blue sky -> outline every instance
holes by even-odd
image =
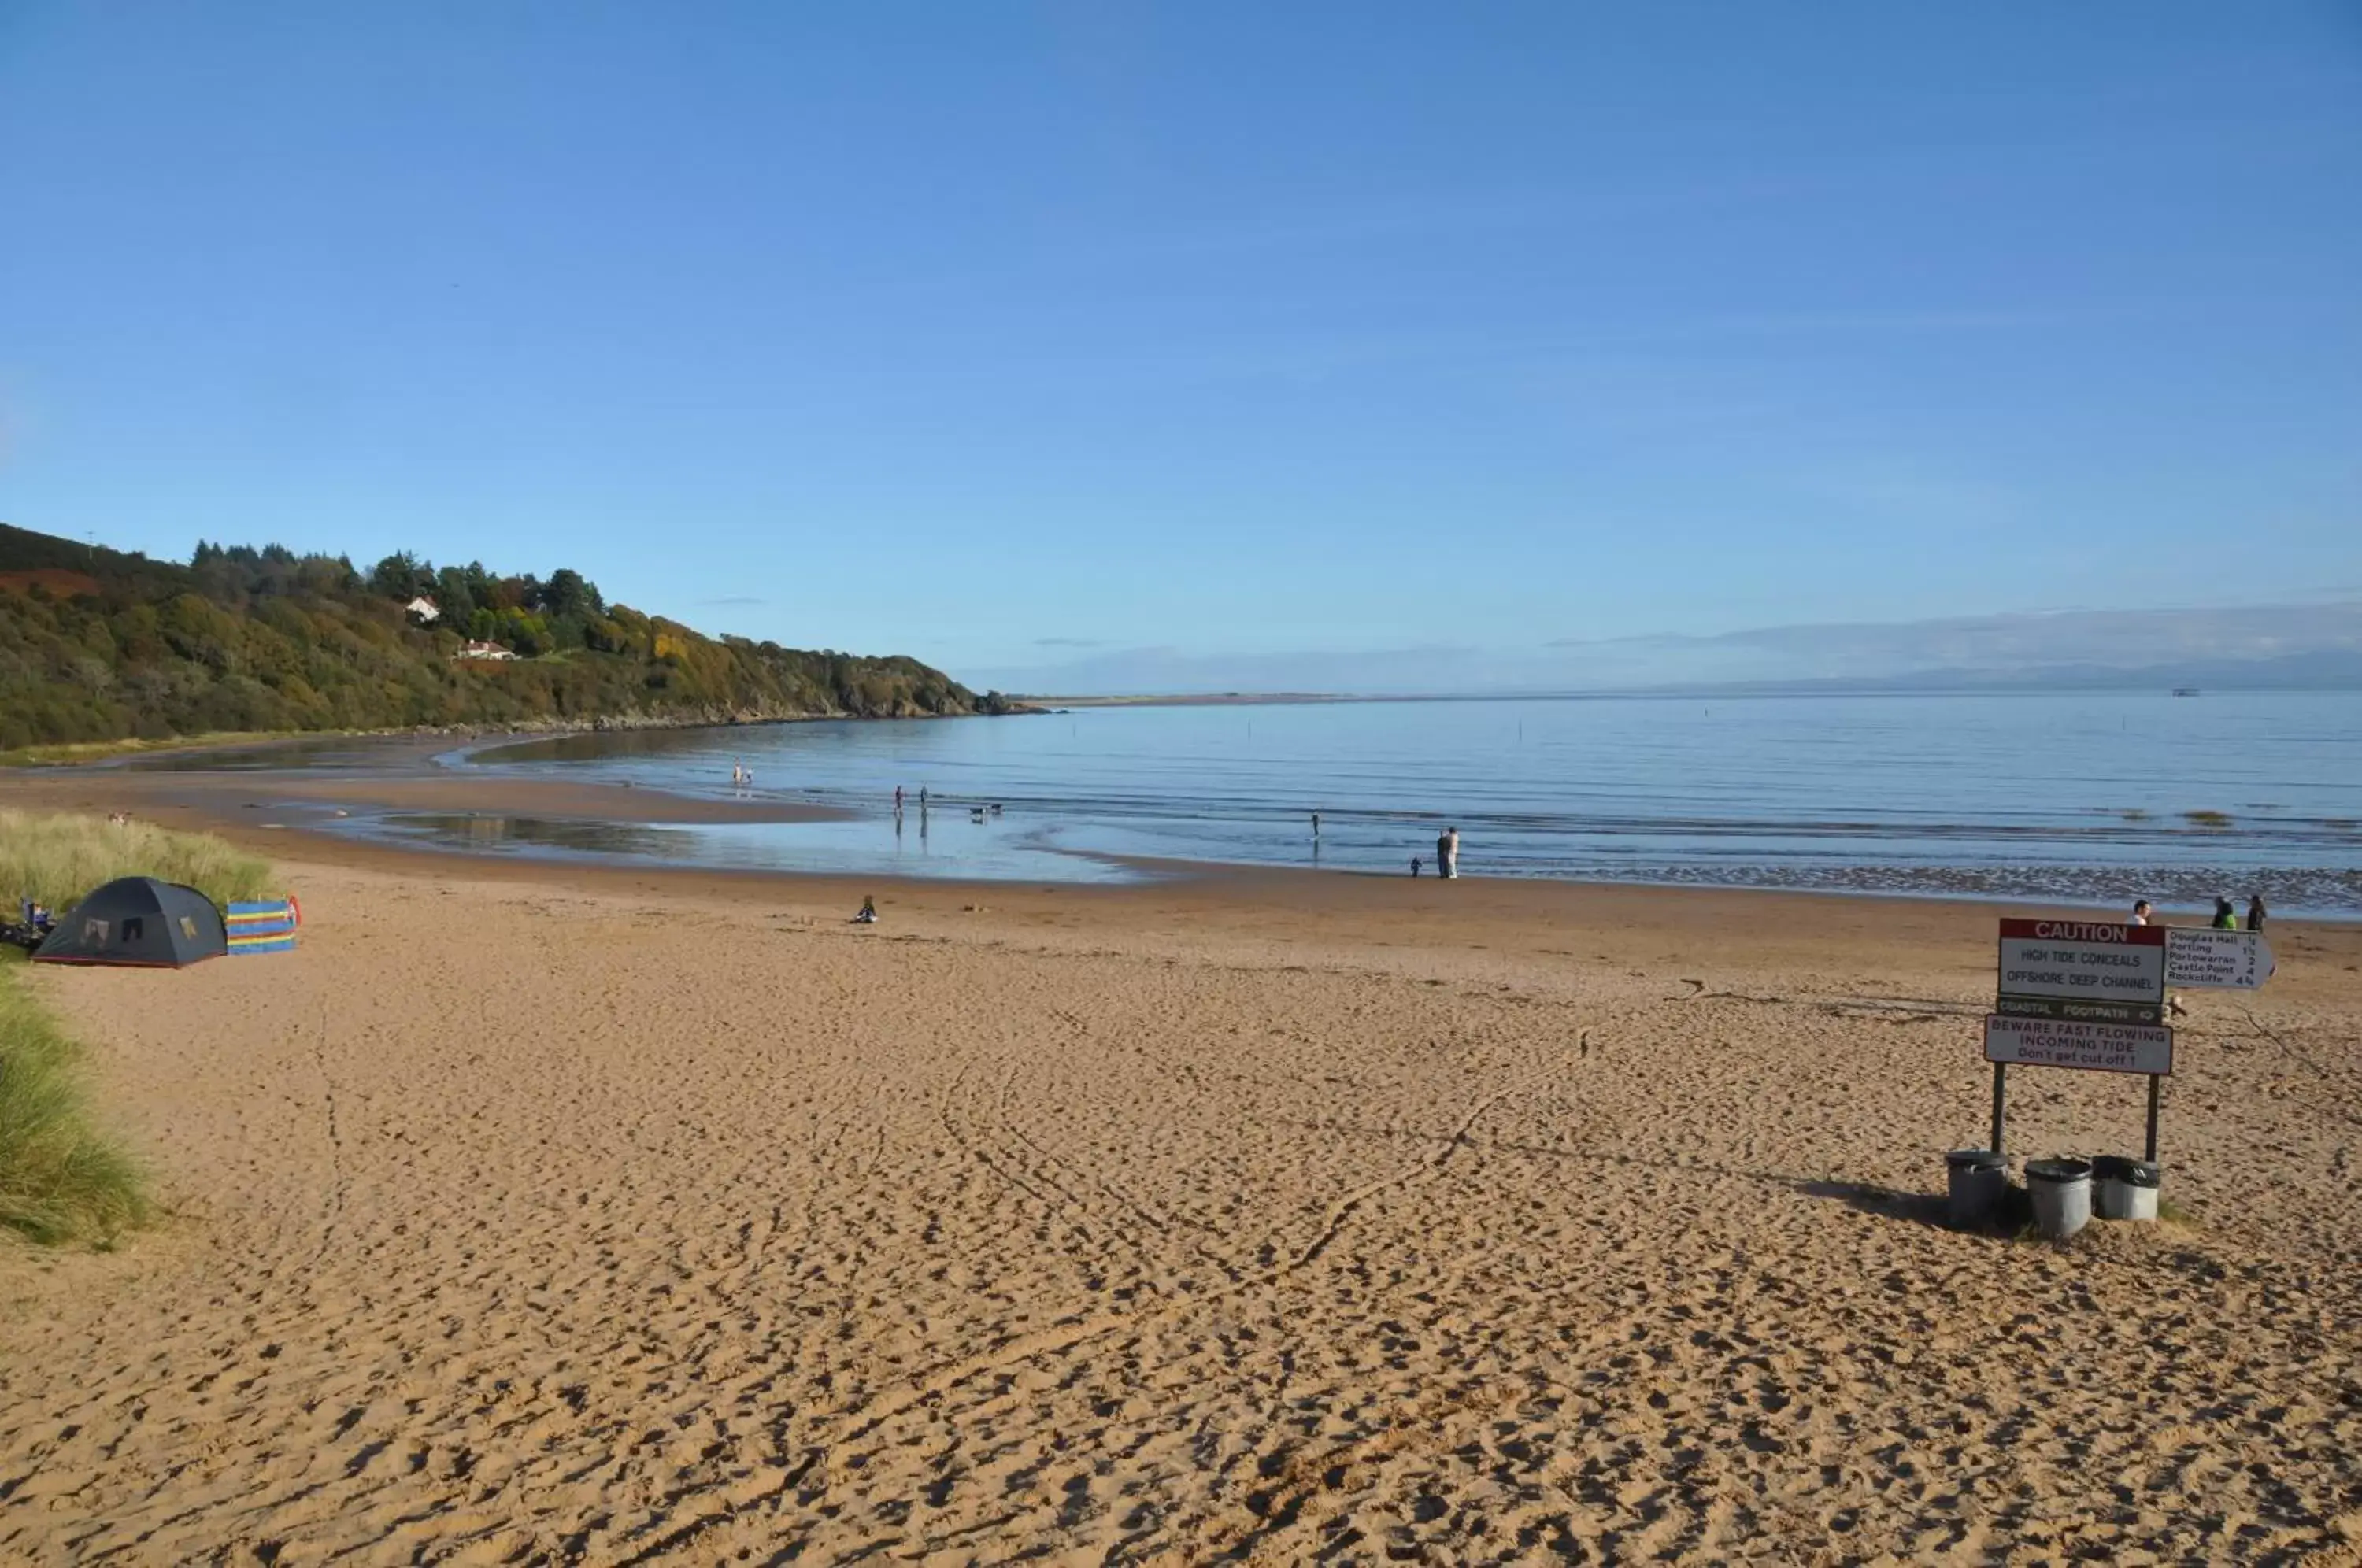
[[[0,520],[182,558],[199,536],[590,573],[613,596],[708,627],[808,645],[912,652],[978,679],[1149,646],[1248,669],[1256,657],[1432,646],[1522,653],[1588,640],[2030,611],[2362,598],[2362,17],[2352,4],[1984,6],[863,5],[14,4],[0,8]]]

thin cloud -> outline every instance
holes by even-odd
[[[768,602],[767,599],[756,596],[722,596],[701,599],[696,602],[701,607],[743,607],[765,605]]]
[[[1107,646],[1105,642],[1097,639],[1053,636],[1034,639],[1033,646],[1089,649]]]

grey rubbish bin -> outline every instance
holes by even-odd
[[[1948,1190],[1948,1219],[1955,1229],[1970,1229],[1989,1221],[2008,1189],[2008,1175],[2004,1156],[1981,1148],[1949,1151],[1946,1155]]]
[[[2093,1159],[2094,1206],[2100,1218],[2107,1220],[2154,1220],[2157,1217],[2162,1170],[2158,1164],[2130,1157],[2103,1155]]]
[[[2047,1239],[2062,1240],[2078,1233],[2089,1221],[2092,1210],[2092,1164],[2073,1157],[2028,1162],[2025,1170],[2036,1228]]]

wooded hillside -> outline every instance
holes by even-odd
[[[1004,711],[997,692],[981,700],[941,672],[913,659],[802,651],[737,637],[709,638],[684,625],[613,604],[577,572],[499,577],[476,565],[439,569],[404,554],[388,558],[365,575],[346,558],[202,544],[185,567],[0,525],[0,747],[225,732],[572,723],[690,723],[820,716],[917,716]],[[431,624],[404,608],[421,595],[437,607]],[[513,657],[465,657],[469,642],[493,646]]]

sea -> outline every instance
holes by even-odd
[[[1012,717],[900,722],[828,722],[579,734],[459,748],[437,760],[445,767],[502,776],[617,782],[683,794],[836,807],[841,821],[696,825],[567,822],[491,814],[355,813],[338,830],[478,852],[755,869],[1065,882],[1133,881],[1198,862],[1407,877],[1447,825],[1461,830],[1462,875],[2042,900],[2120,908],[2143,896],[2173,911],[2259,894],[2280,914],[2362,918],[2362,692],[2053,692],[2032,694],[1736,696],[1221,703],[1092,707]]]

